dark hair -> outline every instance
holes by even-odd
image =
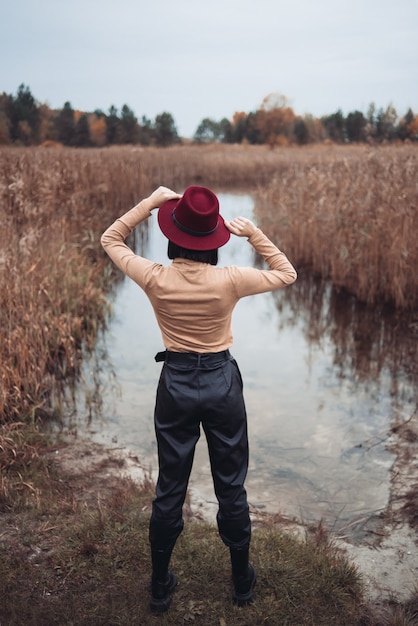
[[[199,250],[192,250],[185,248],[181,247],[169,240],[168,243],[168,250],[167,252],[169,259],[182,258],[198,262],[207,263],[213,265],[217,265],[218,261],[218,249],[209,250],[205,251]]]

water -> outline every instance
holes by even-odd
[[[380,329],[381,320],[368,319],[367,314],[302,273],[295,285],[275,293],[255,296],[239,301],[233,317],[234,345],[232,351],[242,371],[249,423],[250,467],[246,485],[250,504],[255,507],[312,522],[323,519],[334,528],[348,527],[385,509],[388,500],[390,472],[394,457],[384,446],[393,419],[405,419],[413,412],[414,392],[413,382],[398,374],[391,353],[382,347],[382,339],[399,344],[389,331]],[[157,463],[153,423],[155,391],[161,366],[154,361],[154,355],[164,347],[148,299],[132,281],[125,279],[117,289],[114,304],[114,316],[106,335],[107,360],[102,361],[101,418],[89,423],[90,434],[98,441],[126,446],[136,454],[143,464],[155,470]],[[202,431],[191,477],[191,487],[210,502],[214,500],[208,457]],[[159,231],[155,213],[139,240],[138,251],[151,259],[167,263],[166,240]],[[220,264],[251,265],[258,262],[247,240],[234,237],[220,252]],[[227,220],[240,214],[252,218],[253,202],[251,196],[219,193],[221,211]],[[79,415],[85,415],[80,395]]]

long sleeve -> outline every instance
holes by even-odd
[[[249,241],[254,248],[264,259],[269,266],[271,270],[275,270],[279,271],[281,275],[281,279],[286,285],[291,284],[296,281],[297,275],[296,270],[290,262],[285,254],[275,246],[261,230],[258,227],[255,232],[249,239]]]
[[[291,284],[296,281],[297,275],[296,270],[290,262],[285,254],[275,246],[259,228],[250,236],[248,240],[256,252],[262,256],[270,269],[266,270],[261,270],[249,267],[243,268],[234,266],[230,268],[231,274],[231,279],[236,289],[239,298],[278,289]]]
[[[105,231],[101,237],[101,243],[105,251],[120,270],[129,275],[128,265],[130,261],[138,258],[132,250],[126,245],[125,240],[137,225],[144,221],[151,216],[150,204],[146,199],[142,201],[118,219]]]

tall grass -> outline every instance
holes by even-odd
[[[0,227],[1,249],[0,326],[1,373],[0,422],[44,416],[59,405],[64,380],[78,375],[82,348],[90,347],[105,319],[107,306],[102,289],[104,265],[90,231],[92,222],[91,209],[86,210],[88,199],[78,190],[77,169],[72,174],[70,163],[45,161],[44,155],[37,153],[11,153],[3,155],[1,173],[1,223]],[[81,233],[78,224],[86,211],[86,229]]]
[[[281,169],[268,186],[259,196],[258,215],[260,223],[275,240],[283,240],[291,257],[300,268],[306,268],[332,281],[333,285],[347,290],[368,304],[389,303],[400,309],[415,309],[418,303],[418,248],[416,236],[418,229],[418,151],[413,145],[388,149],[359,148],[346,153],[342,150],[335,151],[332,159],[325,162],[314,159],[308,161],[294,160]]]

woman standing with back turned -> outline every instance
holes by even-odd
[[[201,424],[206,435],[214,487],[218,503],[217,523],[221,539],[230,550],[234,602],[241,606],[252,602],[256,573],[249,561],[251,524],[244,482],[248,467],[247,421],[241,376],[236,362],[228,350],[232,346],[231,318],[234,307],[241,297],[276,290],[296,281],[296,272],[286,256],[248,219],[239,217],[227,223],[220,215],[218,197],[206,187],[189,186],[182,196],[165,187],[160,187],[111,225],[101,237],[102,245],[115,264],[144,290],[152,304],[166,350],[155,355],[156,361],[164,362],[157,390],[154,420],[158,449],[159,472],[149,529],[152,565],[151,594],[151,609],[159,614],[166,611],[178,580],[169,568],[170,556],[183,527],[182,511]],[[158,221],[161,230],[168,240],[168,256],[173,262],[165,267],[137,255],[125,244],[125,238],[159,206]],[[256,252],[262,256],[270,268],[265,270],[233,266],[216,268],[219,248],[228,243],[231,233],[239,237],[246,237]]]

